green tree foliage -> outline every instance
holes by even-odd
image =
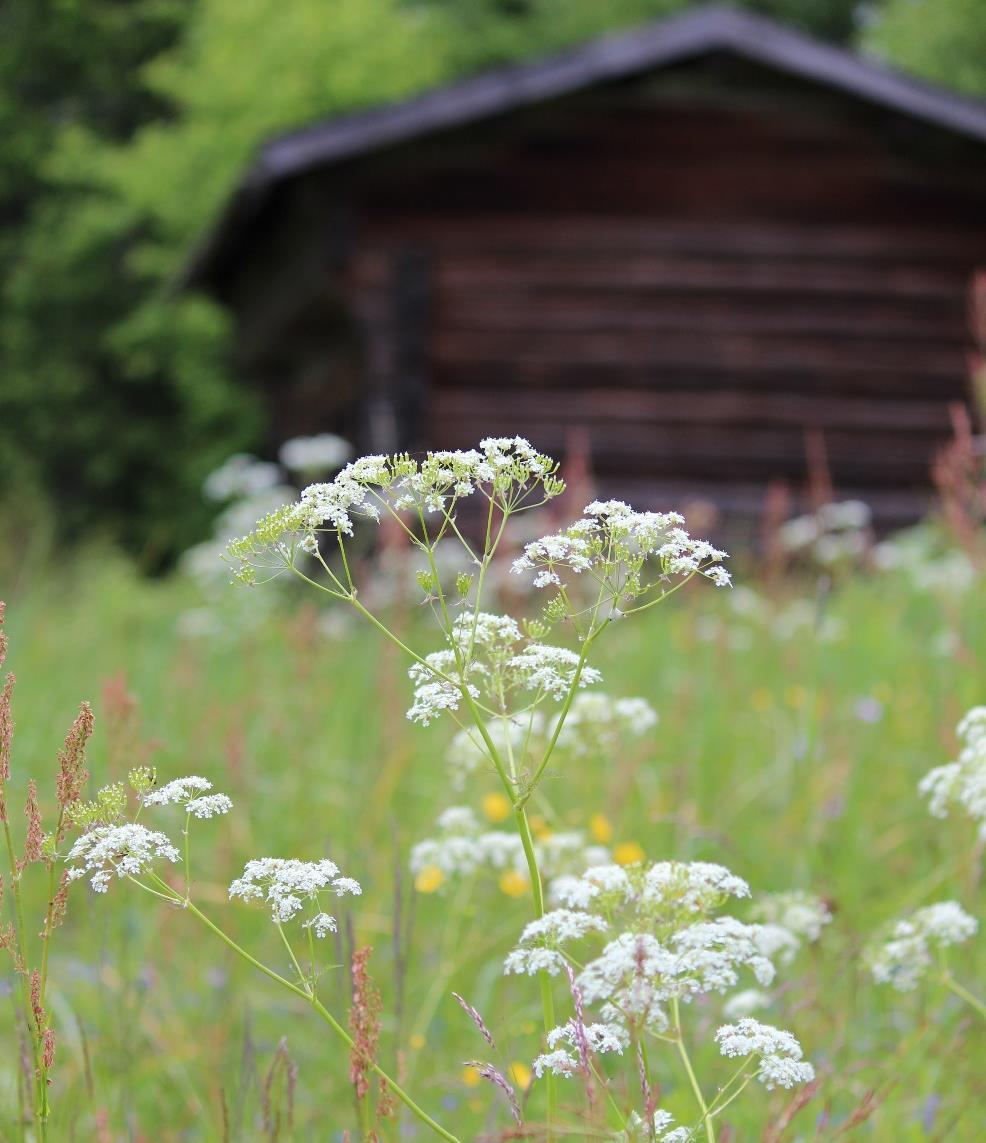
[[[159,417],[167,404],[139,382],[133,369],[120,369],[110,342],[110,332],[132,304],[132,284],[123,265],[133,213],[98,198],[72,170],[59,174],[50,164],[64,137],[83,128],[95,144],[124,144],[141,124],[168,113],[168,103],[142,81],[140,67],[174,44],[189,9],[189,0],[9,0],[0,9],[0,228],[0,466],[4,490],[22,499],[32,486],[42,486],[56,506],[59,524],[68,530],[93,522],[130,524],[135,506],[162,487],[153,449],[144,453],[149,432],[147,412]]]
[[[877,9],[862,36],[862,46],[896,65],[932,80],[946,84],[973,96],[986,96],[986,6],[982,0],[887,0]]]
[[[451,52],[464,69],[488,65],[558,48],[607,31],[634,26],[695,5],[685,0],[556,0],[431,0],[435,7],[448,13],[452,27]],[[851,37],[856,0],[739,0],[737,6],[748,8],[815,35],[844,42]]]
[[[28,170],[46,150],[43,185],[4,281],[4,316],[0,325],[0,471],[22,483],[32,474],[57,506],[59,523],[71,533],[99,524],[110,528],[153,566],[194,539],[209,515],[200,493],[203,476],[232,450],[257,441],[261,426],[257,405],[229,368],[225,317],[208,300],[176,294],[173,280],[195,240],[220,206],[257,144],[268,135],[337,111],[407,94],[450,75],[428,13],[402,9],[390,0],[305,0],[282,7],[268,0],[200,0],[182,41],[141,70],[138,105],[175,109],[172,116],[153,115],[134,133],[106,131],[98,117],[81,114],[66,120],[23,165]]]

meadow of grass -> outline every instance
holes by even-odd
[[[931,982],[909,995],[874,985],[859,954],[881,925],[928,902],[953,898],[984,920],[980,849],[968,819],[933,820],[915,787],[928,768],[956,757],[955,724],[965,710],[986,698],[986,609],[978,590],[918,589],[904,573],[858,573],[822,596],[810,574],[763,586],[739,569],[736,583],[764,590],[770,618],[756,623],[737,613],[735,594],[694,583],[664,606],[606,634],[595,659],[610,694],[643,696],[660,712],[659,726],[622,755],[560,764],[534,798],[539,829],[584,828],[612,845],[636,843],[648,858],[721,861],[760,893],[801,887],[825,897],[835,917],[820,939],[779,974],[765,1019],[795,1032],[822,1079],[820,1088],[778,1139],[834,1139],[851,1126],[854,1137],[895,1141],[986,1138],[986,1027],[972,1010]],[[51,806],[57,750],[82,698],[92,701],[97,723],[88,758],[94,788],[147,761],[163,779],[203,773],[235,800],[231,817],[194,824],[194,897],[256,955],[278,967],[284,956],[265,913],[226,902],[226,887],[252,856],[331,857],[364,887],[363,897],[342,907],[335,962],[344,965],[353,941],[374,946],[371,969],[385,1000],[380,1059],[465,1140],[504,1131],[509,1121],[497,1092],[461,1066],[483,1046],[449,994],[458,989],[493,1025],[509,1059],[527,1066],[539,1049],[539,1000],[530,980],[502,977],[502,958],[530,916],[530,898],[492,876],[418,893],[407,870],[408,850],[452,803],[499,815],[493,776],[479,771],[460,794],[449,790],[445,759],[450,727],[412,728],[404,718],[410,688],[398,654],[361,625],[326,621],[310,598],[288,594],[252,623],[247,588],[216,629],[196,635],[182,616],[203,606],[195,585],[180,578],[148,583],[113,555],[96,553],[20,579],[7,593],[8,667],[16,673],[13,773],[6,796],[16,827],[29,775]],[[236,960],[184,915],[118,884],[100,899],[76,884],[66,923],[54,936],[50,997],[59,1042],[51,1092],[53,1140],[336,1140],[356,1123],[346,1053],[306,1009]],[[729,1108],[725,1140],[758,1140],[782,1114],[792,1095],[758,1090]],[[13,1003],[0,1007],[0,1137],[16,1139],[18,1054]],[[689,1022],[697,1068],[712,1077],[722,1068],[711,1034],[722,1020],[719,999],[698,1004]],[[695,1114],[684,1077],[671,1054],[657,1065],[663,1105],[689,1123]],[[982,934],[954,956],[955,974],[981,996],[986,989]],[[326,1004],[345,1019],[348,973],[341,967],[322,983]],[[25,873],[29,919],[44,913],[44,876]],[[778,622],[794,597],[806,600],[812,619],[793,630]],[[389,619],[398,630],[424,625],[424,615],[397,604]],[[9,962],[2,963],[0,986],[16,997]],[[424,1137],[421,1126],[404,1119],[401,1137]]]

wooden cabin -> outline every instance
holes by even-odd
[[[584,442],[599,491],[654,508],[703,497],[733,515],[757,515],[772,481],[803,493],[811,456],[829,470],[837,496],[864,498],[886,524],[914,518],[929,504],[932,455],[949,436],[949,405],[967,400],[968,286],[975,269],[986,265],[986,105],[921,83],[750,14],[717,7],[699,9],[550,58],[473,78],[409,101],[314,126],[267,143],[190,268],[187,284],[211,291],[236,313],[239,366],[266,392],[273,442],[298,433],[339,430],[373,451],[469,446],[485,435],[525,435],[544,450],[563,457],[574,440]]]

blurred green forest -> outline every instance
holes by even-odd
[[[338,0],[293,0],[288,6],[264,0],[8,0],[0,11],[0,371],[0,500],[15,523],[51,512],[63,539],[106,532],[153,569],[203,534],[212,511],[200,496],[202,480],[224,457],[263,439],[259,405],[230,365],[230,332],[222,311],[206,299],[175,292],[175,276],[211,223],[257,146],[268,136],[335,113],[401,97],[484,67],[549,51],[688,6],[683,0]],[[848,0],[751,0],[747,6],[837,42],[854,44],[904,68],[975,94],[986,94],[986,30],[981,0],[886,0],[863,6]]]

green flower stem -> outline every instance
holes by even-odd
[[[672,1001],[672,1012],[676,1035],[676,1047],[686,1072],[692,1089],[702,1113],[702,1120],[704,1124],[707,1143],[715,1143],[715,1131],[706,1102],[692,1066],[684,1041],[681,1029],[679,1005],[679,1001],[676,996]]]
[[[708,1106],[708,1116],[710,1120],[718,1115],[737,1098],[753,1079],[753,1074],[743,1076],[754,1057],[747,1056],[726,1083],[721,1086],[716,1096]],[[726,1097],[731,1087],[742,1080],[738,1088]]]
[[[613,1111],[618,1119],[621,1127],[626,1131],[629,1121],[629,1117],[622,1109],[612,1093],[609,1082],[596,1065],[590,1060],[589,1065],[591,1073],[600,1084]]]
[[[5,841],[10,871],[10,888],[14,903],[15,925],[15,950],[22,969],[17,974],[20,978],[24,1018],[28,1027],[36,1079],[35,1084],[34,1109],[36,1125],[38,1130],[38,1143],[47,1143],[47,1120],[50,1110],[47,1095],[47,1081],[42,1069],[39,1051],[39,1033],[33,1026],[33,1012],[27,966],[25,939],[26,931],[20,887],[20,879],[9,823],[5,818],[3,822]]]
[[[523,794],[515,804],[521,811],[533,795],[549,762],[577,692],[580,679],[595,635],[589,635],[584,639],[578,664],[573,675],[572,683],[567,693],[557,720],[553,734],[538,765]]]
[[[183,861],[184,883],[184,897],[187,902],[190,898],[190,877],[189,850],[189,830],[191,817],[191,813],[187,812],[183,830],[183,841],[184,857]]]
[[[355,1045],[351,1036],[311,991],[290,981],[258,960],[216,925],[189,900],[183,899],[172,892],[171,901],[193,915],[244,961],[310,1005],[334,1031],[351,1051]],[[448,1143],[462,1143],[459,1139],[445,1129],[433,1119],[374,1061],[369,1061],[369,1067],[419,1120]],[[131,881],[140,888],[159,897],[164,896],[132,876]],[[171,889],[160,877],[153,873],[151,878],[166,889]]]
[[[523,806],[515,806],[514,815],[528,867],[536,920],[544,916],[544,902],[543,887],[526,811]],[[545,1036],[555,1027],[556,1023],[550,976],[543,971],[538,974]],[[552,1126],[557,1113],[557,1091],[554,1075],[549,1072],[545,1074],[547,1110],[547,1139],[549,1143],[554,1137]]]
[[[720,1103],[714,1101],[713,1105],[709,1107],[708,1118],[710,1122],[714,1117],[721,1114],[732,1102],[740,1096],[745,1089],[752,1081],[754,1077],[749,1074],[743,1081],[737,1089],[726,1099]]]
[[[942,983],[948,989],[971,1006],[982,1018],[986,1021],[986,1004],[953,978],[947,970],[942,975]]]
[[[311,991],[310,986],[304,973],[299,963],[282,925],[278,922],[276,926],[287,951],[292,964],[304,989],[309,992]]]

